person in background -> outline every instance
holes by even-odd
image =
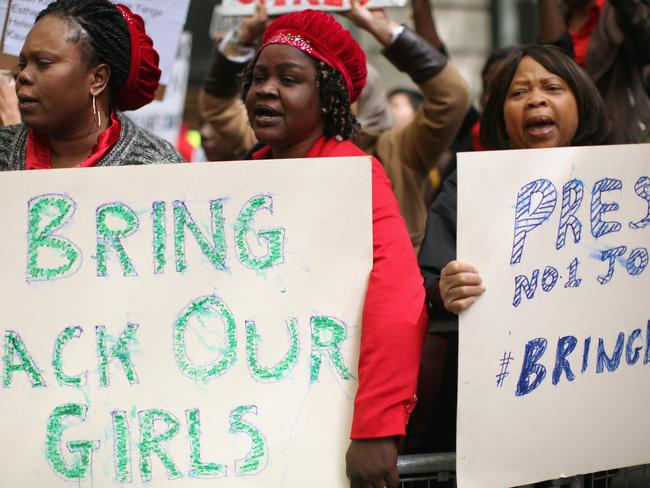
[[[266,13],[263,3],[259,2],[254,15],[243,19],[238,27],[221,36],[214,46],[212,60],[199,93],[198,101],[201,124],[202,143],[208,159],[212,161],[231,160],[240,160],[245,158],[257,141],[249,125],[243,102],[239,97],[241,89],[240,78],[246,66],[252,59],[260,39],[270,20]]]
[[[585,68],[592,77],[605,100],[611,123],[607,143],[618,144],[644,142],[650,138],[650,98],[643,84],[642,67],[650,62],[650,3],[646,0],[564,0],[567,12],[563,12],[557,0],[538,0],[540,27],[540,42],[551,43],[574,55],[577,63]]]
[[[397,129],[402,129],[412,122],[415,117],[417,111],[423,101],[423,97],[422,93],[410,88],[398,87],[389,91],[387,97],[388,102],[395,121],[394,126]]]
[[[8,70],[0,70],[0,127],[17,124],[21,122],[20,112],[18,106],[18,100],[16,95],[15,86],[12,73]]]
[[[458,334],[449,328],[450,317],[434,316],[424,343],[421,361],[418,389],[418,405],[413,413],[406,438],[402,448],[404,453],[415,453],[446,452],[455,450],[455,423],[449,420],[455,418],[456,407],[458,342]],[[427,207],[431,207],[444,184],[456,186],[457,153],[484,149],[480,142],[480,114],[476,107],[471,106],[467,112],[451,146],[439,159],[430,173],[431,183],[425,196]],[[446,52],[446,48],[437,30],[432,6],[429,0],[412,0],[412,6],[414,23],[417,32],[437,49]],[[486,61],[482,70],[483,89],[479,105],[484,105],[488,84],[498,70],[501,61],[511,52],[512,48],[503,48],[492,52]]]
[[[366,84],[360,95],[359,100],[352,105],[353,110],[356,118],[360,124],[361,128],[354,142],[366,152],[373,152],[376,148],[378,137],[388,131],[395,128],[395,119],[388,103],[385,86],[384,86],[381,73],[371,64],[367,63],[367,73]]]
[[[470,105],[461,123],[449,148],[442,153],[429,173],[429,185],[425,193],[425,200],[427,209],[436,197],[444,180],[455,170],[457,161],[456,156],[458,152],[470,151],[474,149],[475,138],[473,136],[478,129],[479,114],[474,105]],[[449,53],[447,47],[438,33],[433,6],[429,0],[412,0],[412,17],[416,32],[437,50],[449,57]]]
[[[371,11],[353,2],[353,9],[343,14],[361,28],[372,34],[384,48],[382,53],[395,67],[409,75],[420,91],[423,100],[410,123],[402,127],[397,126],[381,131],[372,131],[362,120],[362,130],[359,140],[359,147],[374,155],[382,162],[391,181],[416,252],[422,241],[427,208],[424,196],[429,184],[429,174],[443,153],[452,143],[469,105],[469,94],[467,85],[456,69],[443,53],[435,48],[415,32],[394,22],[381,10]],[[389,39],[377,34],[382,30],[390,30],[393,36]],[[359,109],[360,115],[368,112],[361,103]],[[368,89],[376,88],[371,84]],[[384,93],[382,99],[387,99]]]
[[[451,143],[469,104],[469,95],[467,85],[458,72],[442,53],[434,49],[414,32],[395,23],[382,11],[373,11],[356,5],[345,15],[358,26],[371,33],[384,48],[383,53],[396,67],[410,76],[423,93],[424,101],[412,122],[402,129],[392,128],[385,92],[378,76],[371,75],[357,108],[358,117],[362,125],[360,133],[356,141],[361,149],[376,156],[382,163],[389,177],[414,247],[417,251],[422,240],[427,208],[423,196],[429,172],[441,154]],[[237,30],[228,34],[217,49],[200,97],[201,112],[204,120],[209,121],[225,143],[221,152],[233,154],[233,159],[239,159],[257,142],[242,115],[242,108],[237,99],[238,84],[237,77],[254,51],[255,40],[263,31],[267,19],[259,8],[256,16],[243,22]]]
[[[428,318],[424,304],[424,291],[411,244],[389,181],[381,164],[372,158],[372,207],[373,263],[364,304],[358,374],[359,383],[355,398],[350,445],[345,459],[351,487],[397,487],[399,482],[396,465],[398,439],[404,435],[407,422],[415,403],[415,392],[421,346]],[[268,159],[359,156],[366,154],[350,141],[360,127],[350,107],[360,96],[366,79],[366,62],[364,52],[350,34],[330,15],[321,11],[305,10],[280,17],[268,26],[253,61],[243,74],[243,96],[250,125],[260,145],[252,154],[252,159]],[[380,36],[390,37],[391,30],[380,30]]]
[[[123,5],[116,5],[107,0],[57,0],[39,13],[20,53],[16,79],[16,91],[23,123],[0,128],[0,171],[11,170],[107,166],[180,162],[184,161],[171,144],[136,126],[120,111],[136,109],[152,101],[159,85],[158,55],[145,31],[143,19]]]

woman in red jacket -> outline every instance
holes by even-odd
[[[346,458],[351,486],[395,487],[399,482],[396,465],[398,439],[405,434],[405,427],[414,405],[421,345],[427,322],[422,281],[407,231],[388,179],[380,163],[372,158],[373,265],[363,311],[358,390],[356,394],[350,445]],[[253,63],[245,73],[243,83],[245,103],[251,126],[263,147],[252,154],[254,159],[358,156],[365,154],[350,141],[359,127],[351,109],[351,103],[358,99],[366,78],[365,55],[356,41],[332,16],[323,12],[309,10],[283,16],[269,25]]]

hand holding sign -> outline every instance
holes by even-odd
[[[331,11],[345,11],[353,8],[351,0],[268,0],[265,4],[268,15],[279,15],[291,12],[312,9]],[[253,15],[255,8],[255,0],[224,0],[222,4],[217,7],[220,15],[227,16],[248,16]],[[369,8],[374,9],[395,6],[405,6],[406,0],[370,0],[363,4]]]
[[[443,268],[440,279],[440,291],[442,300],[444,305],[447,310],[456,314],[460,313],[470,307],[485,290],[480,276],[477,269],[471,264],[461,261],[452,261]]]
[[[229,58],[245,57],[252,56],[254,47],[262,36],[268,24],[271,20],[267,14],[263,1],[258,1],[254,14],[243,19],[237,28],[227,33],[226,36],[225,46],[218,46],[223,49],[223,54]]]
[[[242,44],[247,46],[254,45],[257,40],[262,36],[268,24],[271,20],[267,14],[264,1],[260,0],[256,6],[255,14],[250,17],[246,17],[242,22],[239,28],[241,35],[240,37]]]
[[[391,438],[352,440],[346,454],[347,474],[350,480],[350,488],[361,488],[369,485],[386,488],[396,488],[399,484],[399,476],[397,470],[397,439]]]
[[[399,25],[387,15],[383,9],[370,10],[358,0],[352,0],[351,7],[349,11],[341,13],[341,15],[351,20],[357,26],[372,34],[382,46],[386,47],[391,43],[393,29]]]

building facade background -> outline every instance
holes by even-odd
[[[477,101],[481,88],[480,73],[485,59],[494,48],[524,42],[534,42],[537,36],[536,0],[431,0],[433,14],[440,37],[447,46],[453,61],[469,84],[473,100]],[[187,18],[186,29],[193,33],[192,55],[186,111],[186,117],[192,125],[197,117],[195,107],[196,93],[203,80],[211,55],[212,43],[209,32],[213,11],[220,0],[192,0]],[[386,89],[402,86],[414,86],[409,78],[395,69],[381,54],[381,47],[371,35],[356,28],[341,17],[342,22],[350,29],[366,51],[369,60],[382,74]],[[388,9],[389,15],[397,22],[413,27],[410,4],[404,7]]]

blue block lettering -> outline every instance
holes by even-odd
[[[556,249],[558,250],[565,246],[566,241],[567,231],[571,229],[573,236],[573,240],[576,244],[580,242],[581,236],[582,225],[579,220],[575,215],[583,200],[584,194],[583,184],[580,180],[574,179],[565,184],[563,188],[562,199],[562,207],[556,243]]]
[[[558,342],[556,354],[556,361],[552,376],[552,384],[557,386],[563,371],[569,381],[573,381],[576,378],[571,369],[570,364],[567,358],[574,350],[577,344],[577,339],[573,336],[566,336],[559,339]]]
[[[549,292],[553,289],[557,282],[559,277],[559,274],[557,270],[551,266],[547,266],[544,271],[542,278],[542,288],[544,292]]]
[[[533,300],[537,286],[539,275],[539,270],[537,269],[533,271],[530,281],[526,275],[520,275],[515,278],[515,289],[513,301],[513,306],[518,307],[521,302],[521,298],[522,290],[525,292],[526,296],[529,300]]]
[[[620,364],[624,343],[624,333],[620,332],[617,338],[616,345],[611,357],[608,356],[605,350],[604,342],[602,338],[599,339],[598,350],[598,355],[596,371],[599,374],[604,372],[605,366],[609,372],[617,371],[616,370]]]
[[[642,346],[633,347],[635,340],[640,337],[641,333],[641,329],[635,329],[628,338],[626,349],[626,361],[628,365],[634,365],[638,361],[640,356],[640,351],[644,348]]]
[[[638,221],[629,223],[629,227],[633,229],[642,229],[649,225],[650,225],[650,177],[644,176],[639,178],[635,185],[635,190],[636,194],[648,203],[648,207],[647,212],[645,217]]]
[[[547,347],[547,340],[544,338],[537,338],[529,341],[525,347],[524,359],[516,390],[516,396],[521,396],[529,394],[537,388],[542,382],[546,375],[546,369],[543,365],[538,363],[545,352]],[[530,378],[531,376],[535,376],[531,382]]]
[[[631,276],[637,276],[643,272],[646,268],[649,260],[648,253],[647,249],[643,248],[637,248],[632,251],[628,259],[626,264],[626,268],[628,272]]]
[[[553,184],[549,180],[543,179],[539,179],[531,182],[524,186],[520,191],[517,198],[513,244],[510,264],[515,264],[521,261],[525,241],[528,233],[546,221],[550,216],[555,208],[557,196],[557,192]],[[539,193],[541,196],[541,200],[535,209],[531,211],[532,196]]]
[[[608,261],[608,270],[606,275],[604,276],[599,275],[597,279],[600,284],[603,285],[607,284],[611,279],[614,273],[614,266],[616,258],[622,256],[626,252],[627,248],[626,246],[621,246],[613,248],[602,251],[601,256],[601,261]]]
[[[594,238],[598,238],[610,233],[620,231],[621,227],[621,223],[614,221],[604,221],[602,216],[606,213],[615,211],[619,209],[618,203],[602,203],[602,193],[604,192],[622,189],[622,181],[617,179],[604,178],[595,183],[592,193],[591,208],[591,232]]]

